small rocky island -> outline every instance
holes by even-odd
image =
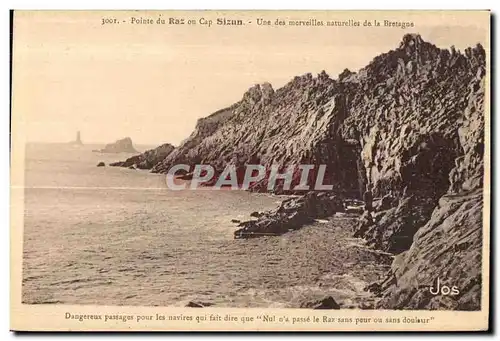
[[[102,149],[98,150],[93,150],[94,152],[109,153],[135,153],[139,152],[133,147],[132,139],[130,137],[126,137],[124,138],[116,141],[116,142],[108,144]]]

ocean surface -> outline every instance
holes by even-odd
[[[104,154],[92,152],[96,145],[76,146],[60,144],[27,144],[26,149],[25,190],[25,215],[23,255],[23,303],[32,304],[65,303],[75,304],[166,306],[184,306],[191,300],[223,307],[299,307],[302,301],[330,295],[345,307],[355,307],[370,300],[370,295],[362,289],[372,281],[379,279],[389,266],[390,257],[365,247],[362,240],[350,238],[355,218],[335,217],[281,236],[242,240],[232,239],[236,226],[230,219],[247,220],[251,212],[275,208],[284,197],[228,190],[216,191],[210,189],[177,191],[167,191],[164,176],[144,171],[113,167],[95,167],[99,161],[107,163],[126,159],[132,154]]]

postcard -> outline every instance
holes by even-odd
[[[483,331],[489,329],[490,186],[490,11],[57,11],[12,11],[11,214],[11,329],[17,331]]]

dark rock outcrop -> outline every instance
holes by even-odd
[[[256,211],[254,212],[253,212],[249,215],[252,217],[258,218],[262,216],[264,214],[261,212]]]
[[[105,165],[105,163],[103,162],[99,162],[97,165],[97,167],[104,167]]]
[[[482,190],[456,195],[446,195],[441,198],[429,221],[416,233],[413,243],[409,249],[397,256],[387,279],[379,284],[378,294],[382,297],[376,306],[380,308],[403,309],[442,309],[465,310],[479,310],[481,306],[482,260]],[[459,293],[451,295],[433,295],[429,289],[433,286],[436,292],[438,278],[442,286],[456,287]]]
[[[141,154],[129,158],[124,161],[122,161],[109,164],[112,166],[126,167],[130,168],[131,167],[139,169],[151,169],[156,164],[164,159],[174,150],[174,146],[168,143],[166,143],[154,149],[148,150]]]
[[[137,153],[137,151],[133,146],[133,145],[132,141],[130,137],[128,137],[121,139],[116,141],[116,142],[108,144],[102,149],[98,150],[96,150],[97,152],[106,153]]]
[[[375,217],[372,221],[365,215],[360,220],[360,225],[359,230],[355,233],[355,237],[360,237],[368,239],[368,245],[372,245],[379,249],[393,253],[398,253],[407,250],[410,246],[413,240],[413,236],[418,229],[426,223],[430,216],[435,205],[434,201],[426,197],[410,196],[401,199],[397,206],[385,211]]]
[[[292,230],[296,230],[308,224],[313,223],[315,218],[326,218],[338,212],[343,212],[344,208],[342,200],[333,193],[319,192],[311,192],[305,195],[295,198],[290,198],[283,201],[277,210],[262,213],[257,219],[242,222],[238,225],[239,229],[233,233],[236,239],[243,238],[253,238],[265,236],[274,236],[283,234]]]
[[[186,304],[186,307],[197,308],[201,308],[210,306],[214,305],[212,303],[204,302],[195,301],[191,301]]]
[[[336,310],[340,309],[340,307],[333,297],[329,296],[315,301],[307,302],[303,302],[300,306],[300,308],[305,308],[318,310],[323,309],[336,309]]]

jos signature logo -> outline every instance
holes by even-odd
[[[432,295],[442,295],[446,296],[449,295],[454,296],[459,294],[460,292],[457,286],[448,286],[441,283],[439,278],[437,278],[437,281],[435,286],[430,286],[429,290]]]

